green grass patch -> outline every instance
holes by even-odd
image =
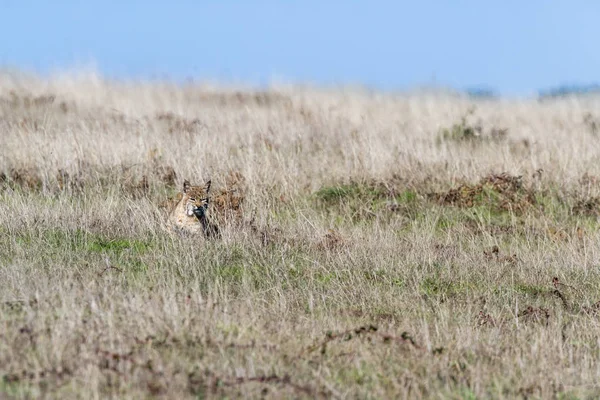
[[[0,381],[0,393],[10,398],[36,398],[41,395],[39,387],[38,387],[28,382],[23,382],[17,374],[5,374]]]
[[[416,191],[409,189],[408,189],[401,192],[397,195],[396,194],[395,199],[398,203],[405,204],[412,204],[416,203],[418,199],[418,195]]]
[[[377,218],[391,218],[395,215],[404,215],[412,219],[416,217],[415,207],[420,204],[417,192],[408,189],[402,190],[397,194],[390,190],[376,184],[352,182],[348,184],[325,186],[316,191],[311,197],[316,203],[316,208],[326,212],[329,218],[338,226],[348,223],[355,225],[365,221],[371,221]]]
[[[459,295],[468,295],[475,291],[478,287],[478,285],[472,282],[455,282],[435,276],[431,277],[427,277],[420,282],[419,287],[422,294],[426,296],[446,298],[453,297]]]
[[[94,252],[112,252],[118,254],[126,250],[130,250],[138,253],[142,253],[150,248],[150,243],[136,240],[121,238],[110,239],[102,237],[95,237],[88,244],[88,250]]]
[[[361,201],[373,201],[377,199],[385,198],[386,194],[380,189],[369,185],[365,185],[357,183],[350,183],[341,185],[327,186],[320,188],[315,194],[316,199],[325,205],[334,205],[344,202]]]
[[[37,238],[30,233],[26,233],[17,237],[17,242],[26,245],[33,245],[38,239],[49,249],[71,251],[75,252],[106,253],[115,255],[119,255],[126,251],[141,255],[152,247],[151,242],[135,239],[119,237],[108,237],[78,229],[70,231],[57,229],[49,229],[41,232],[41,237]]]

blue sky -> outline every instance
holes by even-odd
[[[277,77],[286,81],[326,85],[355,84],[390,90],[433,84],[458,88],[481,86],[492,88],[503,94],[524,95],[559,84],[582,84],[600,81],[600,1],[512,1],[432,1],[333,1],[227,1],[68,1],[0,0],[0,66],[46,73],[92,64],[103,75],[121,78],[164,78],[180,80],[190,77],[199,80],[261,84]]]

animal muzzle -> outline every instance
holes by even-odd
[[[206,210],[208,206],[209,205],[203,205],[205,206],[198,207],[194,207],[193,212],[193,213],[196,217],[200,219],[205,217],[206,215]]]

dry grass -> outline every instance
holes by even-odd
[[[481,101],[424,94],[398,96],[282,87],[259,93],[206,87],[107,83],[95,77],[66,77],[49,80],[1,75],[0,88],[0,397],[119,398],[287,397],[380,398],[586,398],[599,396],[600,256],[598,226],[600,211],[600,144],[595,123],[600,101],[592,97],[539,103],[535,101]],[[218,241],[172,236],[163,229],[166,207],[185,178],[196,183],[212,178],[217,206],[223,213]]]

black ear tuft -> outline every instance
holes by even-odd
[[[186,179],[185,181],[184,179],[183,186],[183,192],[186,193],[188,192],[191,186],[189,181]]]
[[[205,191],[208,193],[210,189],[211,185],[211,180],[208,180],[205,185]]]

